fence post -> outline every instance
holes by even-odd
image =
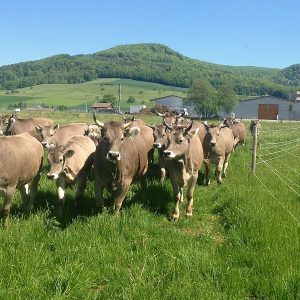
[[[255,125],[253,129],[253,135],[252,152],[252,157],[251,168],[253,173],[255,173],[256,165],[256,161],[257,145],[257,126]]]

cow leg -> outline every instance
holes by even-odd
[[[2,223],[3,227],[7,227],[8,223],[8,218],[10,210],[11,205],[11,201],[14,195],[15,191],[15,187],[7,187],[5,191],[3,193],[4,200],[2,210]]]
[[[100,212],[101,213],[103,212],[104,208],[104,202],[103,193],[104,187],[101,183],[101,179],[100,181],[99,179],[96,172],[94,172],[94,188],[96,204],[97,205]]]
[[[60,218],[63,216],[63,207],[65,200],[65,181],[60,175],[56,181],[57,188],[58,200],[59,200],[58,203],[57,213]]]
[[[235,149],[239,142],[239,138],[237,136],[234,140],[234,144],[233,151]]]
[[[160,174],[160,181],[163,182],[166,176],[166,171],[165,167],[164,160],[161,155],[162,154],[159,154],[159,158]]]
[[[174,177],[171,174],[171,182],[173,190],[173,197],[175,205],[172,217],[175,221],[176,220],[178,219],[180,215],[180,211],[179,207],[182,197],[182,189],[177,183]]]
[[[40,175],[40,171],[34,178],[30,186],[30,192],[29,201],[27,207],[25,208],[27,213],[30,213],[31,209],[32,211],[34,201],[36,197],[38,189],[38,184],[41,176]],[[42,164],[40,169],[41,170],[42,168]]]
[[[87,178],[87,174],[81,174],[78,178],[76,183],[77,187],[76,190],[75,199],[74,203],[77,208],[78,205],[78,200],[82,198],[86,185]]]
[[[188,217],[192,216],[193,206],[193,195],[196,184],[198,177],[198,172],[196,172],[191,178],[189,181],[187,195],[187,201],[186,216]]]
[[[225,159],[223,167],[223,176],[225,179],[226,173],[226,172],[228,165],[229,159],[231,154],[229,152],[229,154],[225,156]]]
[[[120,209],[122,205],[124,199],[128,191],[131,181],[129,182],[123,183],[123,185],[116,190],[114,197],[115,195],[115,199],[114,212],[115,216],[118,216],[119,214]]]
[[[26,185],[19,187],[19,190],[21,195],[23,210],[27,212],[26,209],[28,205],[29,199],[29,186],[27,183]]]
[[[218,163],[216,167],[217,179],[217,181],[220,185],[222,182],[222,175],[224,162],[224,158],[222,155],[219,159]]]
[[[205,159],[204,161],[205,169],[205,184],[208,185],[210,184],[210,161],[209,159]]]

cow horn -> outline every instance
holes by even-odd
[[[104,123],[101,122],[96,119],[96,116],[94,112],[93,114],[93,118],[96,125],[101,128],[104,126]]]
[[[163,117],[167,116],[166,115],[166,113],[162,114],[160,113],[156,110],[154,110],[158,116]]]
[[[234,119],[235,119],[235,113],[231,112],[230,115],[231,118]]]
[[[133,121],[129,121],[128,123],[122,124],[122,129],[125,130],[129,128],[130,128],[133,123]]]
[[[188,127],[184,130],[184,134],[187,134],[191,129],[193,124],[193,120]]]
[[[172,127],[166,123],[165,119],[164,118],[163,123],[166,127],[167,128],[170,130],[172,130]]]
[[[178,119],[184,116],[186,114],[184,112],[180,114],[175,116],[176,119]]]

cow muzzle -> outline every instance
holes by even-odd
[[[175,155],[173,151],[165,150],[163,153],[163,157],[166,159],[170,159],[175,158]]]
[[[109,151],[107,155],[107,159],[111,161],[121,160],[120,159],[121,157],[119,152],[115,151]]]
[[[58,174],[54,173],[48,173],[47,175],[48,179],[55,180],[58,178]]]
[[[216,145],[216,141],[211,141],[210,144],[211,147],[215,147]]]
[[[159,143],[154,143],[153,146],[154,148],[161,149],[162,147],[163,146]]]

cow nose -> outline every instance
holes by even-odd
[[[210,144],[211,146],[215,146],[216,144],[216,142],[215,141],[211,141]]]
[[[55,175],[54,177],[54,174],[52,174],[48,173],[47,176],[49,179],[54,179]]]
[[[171,151],[164,150],[166,151],[163,152],[165,158],[166,157],[170,157],[171,153]]]
[[[109,158],[114,160],[119,158],[120,154],[119,152],[112,152],[112,151],[108,153]]]
[[[159,149],[160,148],[162,147],[160,143],[154,143],[153,145],[154,147]]]

